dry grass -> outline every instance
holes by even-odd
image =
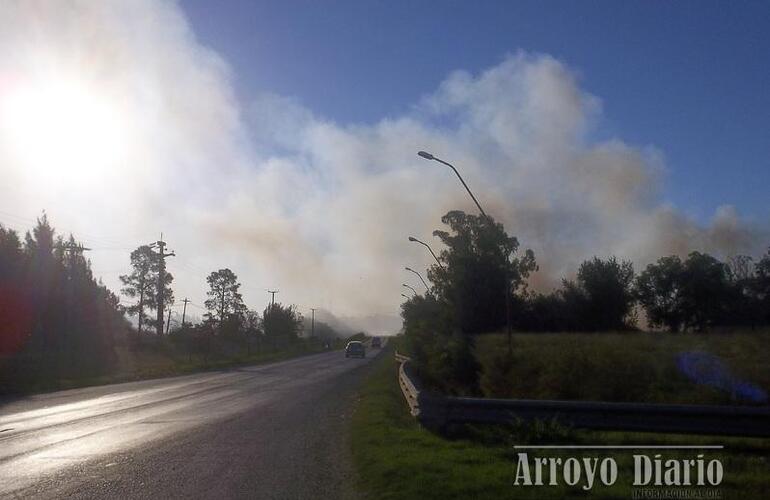
[[[482,367],[483,390],[487,396],[535,399],[559,399],[648,402],[653,403],[736,404],[729,392],[692,382],[677,367],[677,355],[686,352],[702,352],[718,356],[734,377],[752,383],[770,394],[770,332],[745,332],[710,334],[682,334],[635,332],[585,334],[563,333],[516,333],[513,338],[513,360],[508,367],[501,367],[501,355],[506,352],[506,336],[497,334],[480,336],[477,340],[476,355]]]

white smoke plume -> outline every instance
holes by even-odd
[[[238,102],[231,85],[239,72],[198,40],[177,3],[140,0],[87,2],[11,1],[0,5],[0,222],[25,230],[44,208],[55,225],[87,241],[94,269],[114,291],[119,289],[118,275],[127,270],[130,248],[156,240],[161,230],[178,256],[169,260],[177,295],[203,304],[207,272],[229,266],[241,279],[247,304],[260,311],[267,301],[266,288],[280,288],[278,300],[298,304],[303,312],[316,305],[342,316],[396,315],[403,281],[418,286],[403,266],[423,269],[432,263],[423,247],[406,242],[409,234],[439,244],[429,236],[449,209],[475,209],[450,170],[415,156],[423,148],[457,165],[485,208],[536,255],[541,270],[532,279],[532,287],[547,290],[593,255],[630,258],[640,267],[665,254],[702,250],[722,256],[741,252],[756,253],[769,243],[766,229],[747,225],[729,204],[717,208],[710,224],[700,225],[660,197],[667,170],[661,153],[653,147],[636,147],[617,139],[597,141],[594,133],[602,118],[601,100],[582,89],[572,69],[550,56],[518,52],[480,74],[455,71],[404,115],[366,124],[342,124],[320,117],[291,97],[255,92],[251,102]]]

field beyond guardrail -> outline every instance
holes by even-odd
[[[396,352],[396,361],[400,363],[399,372],[399,383],[412,415],[425,425],[441,427],[453,423],[508,423],[518,420],[546,420],[555,419],[561,423],[577,428],[601,430],[756,437],[770,437],[770,407],[691,405],[680,405],[544,400],[521,400],[451,397],[424,390],[411,370],[409,358]]]

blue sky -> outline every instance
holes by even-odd
[[[635,146],[655,146],[663,152],[668,170],[663,196],[689,215],[704,222],[722,202],[735,205],[741,214],[761,223],[770,217],[767,195],[770,174],[770,5],[765,2],[512,2],[283,1],[279,2],[183,0],[181,4],[200,42],[221,54],[232,67],[236,91],[244,103],[263,90],[293,97],[316,114],[339,123],[372,123],[404,112],[430,92],[453,70],[461,69],[476,73],[499,63],[506,55],[521,50],[555,56],[578,74],[582,88],[603,100],[603,119],[595,133],[601,138],[618,137]]]

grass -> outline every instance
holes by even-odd
[[[586,334],[562,333],[513,334],[513,361],[507,369],[500,369],[500,354],[506,354],[507,341],[504,335],[495,334],[479,336],[477,340],[476,356],[482,368],[482,388],[486,396],[493,397],[537,399],[560,399],[698,404],[736,404],[729,392],[692,382],[679,371],[676,365],[677,354],[685,352],[705,352],[718,356],[736,378],[750,382],[770,394],[770,333],[677,334],[640,332]]]
[[[274,362],[325,351],[319,343],[301,342],[281,350],[275,350],[258,353],[247,354],[241,349],[219,349],[206,358],[196,355],[191,355],[178,345],[165,338],[160,341],[154,339],[150,342],[146,341],[140,346],[126,340],[119,341],[115,348],[116,362],[112,369],[100,375],[67,377],[20,377],[14,380],[0,380],[0,393],[23,395],[126,382],[183,375],[192,373]],[[343,345],[341,340],[334,343],[332,349],[339,349]]]
[[[720,458],[724,467],[724,481],[718,488],[722,498],[762,498],[770,488],[770,478],[767,474],[767,456],[770,451],[770,440],[632,433],[580,431],[565,428],[553,423],[522,424],[505,427],[463,427],[453,430],[450,437],[425,430],[409,415],[397,382],[397,367],[390,354],[379,359],[363,385],[352,420],[352,442],[359,487],[367,499],[477,499],[546,498],[632,498],[632,452],[616,451],[600,454],[589,452],[577,452],[570,455],[580,457],[612,457],[618,461],[618,481],[611,487],[596,485],[590,493],[567,485],[534,487],[514,486],[516,460],[513,445],[518,444],[560,443],[565,444],[645,445],[694,445],[715,444],[724,445],[726,449],[718,452],[697,450],[709,459]],[[568,454],[541,450],[529,456],[567,458]],[[694,453],[663,451],[665,458],[695,458]]]

